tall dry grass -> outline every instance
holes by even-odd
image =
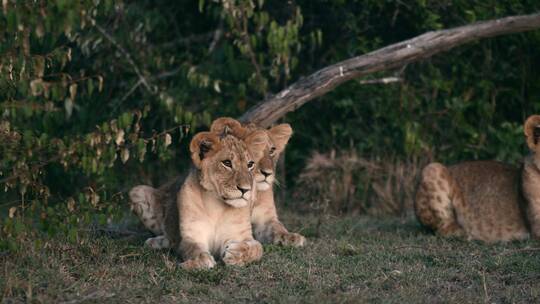
[[[356,151],[352,150],[337,152],[333,150],[328,153],[314,152],[307,162],[306,166],[300,174],[293,194],[296,200],[300,202],[304,208],[317,212],[338,214],[345,213],[356,213],[404,215],[412,210],[415,190],[421,170],[428,163],[429,159],[412,158],[404,160],[390,157],[381,159],[361,157]]]

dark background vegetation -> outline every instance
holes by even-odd
[[[271,1],[236,0],[210,1],[98,1],[5,1],[0,11],[0,187],[1,248],[18,248],[11,239],[30,235],[28,227],[51,233],[64,232],[74,240],[82,223],[104,224],[121,218],[126,205],[126,190],[138,183],[158,185],[189,166],[187,147],[191,134],[207,128],[212,119],[222,116],[238,117],[251,106],[302,77],[328,65],[426,32],[505,16],[538,12],[540,2],[531,0],[485,1],[453,0],[432,1],[326,0]],[[354,80],[286,116],[282,121],[292,124],[295,133],[287,149],[282,172],[288,191],[286,205],[294,209],[387,214],[404,214],[411,202],[416,173],[429,159],[448,163],[471,159],[496,159],[517,164],[525,152],[521,124],[528,115],[540,112],[540,31],[535,31],[472,43],[404,68]],[[386,84],[362,83],[385,77],[398,77],[400,81]]]

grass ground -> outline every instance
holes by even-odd
[[[5,303],[33,302],[54,303],[166,303],[277,302],[334,303],[339,302],[426,303],[540,303],[540,243],[532,241],[492,245],[456,240],[441,239],[422,231],[413,219],[353,217],[331,219],[324,221],[316,238],[316,219],[308,216],[288,215],[285,223],[309,236],[309,245],[303,249],[297,249],[266,246],[263,259],[259,262],[243,268],[219,266],[213,270],[188,273],[177,267],[178,260],[172,253],[151,251],[142,247],[146,234],[123,237],[112,235],[91,233],[81,237],[78,244],[70,243],[59,237],[44,241],[38,250],[31,240],[20,245],[25,249],[15,253],[5,253],[0,258],[0,291]]]

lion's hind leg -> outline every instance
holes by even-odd
[[[457,185],[449,173],[448,168],[441,164],[437,163],[431,163],[423,169],[420,183],[417,190],[414,206],[416,216],[420,223],[431,229],[436,233],[443,236],[462,236],[464,231],[457,221],[455,208],[457,200],[461,200],[459,189],[457,189]]]
[[[164,207],[162,204],[158,190],[152,187],[144,185],[140,185],[131,189],[129,193],[131,209],[139,218],[146,228],[156,235],[160,236],[164,234]]]
[[[166,249],[171,248],[171,244],[168,238],[164,235],[160,235],[152,238],[148,238],[145,242],[145,245],[153,249]]]

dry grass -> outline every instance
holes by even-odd
[[[413,159],[404,161],[397,159],[387,159],[383,160],[362,158],[353,150],[337,153],[333,151],[323,154],[315,152],[308,161],[306,166],[298,178],[296,189],[294,196],[301,203],[310,205],[312,209],[324,212],[329,211],[336,213],[356,213],[404,215],[412,208],[415,190],[419,175],[424,165],[428,163],[427,159]]]

